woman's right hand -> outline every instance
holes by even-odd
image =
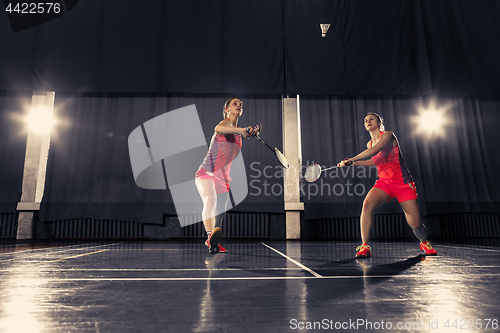
[[[351,165],[354,163],[348,158],[345,159],[337,164],[338,167],[346,167]]]
[[[241,128],[241,132],[240,134],[243,138],[248,139],[250,139],[252,136],[251,132],[252,134],[253,128],[250,126],[248,126],[244,128]]]

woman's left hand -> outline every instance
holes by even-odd
[[[260,125],[256,125],[253,129],[252,136],[259,135],[262,128],[262,122]]]
[[[254,136],[259,134],[262,127],[262,124],[258,125],[256,125],[256,126],[252,128],[251,126],[247,126],[245,129],[247,133],[251,136]]]

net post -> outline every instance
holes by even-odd
[[[303,216],[304,207],[300,195],[300,173],[302,169],[301,139],[300,130],[300,121],[299,98],[297,94],[295,98],[283,97],[282,104],[283,126],[283,152],[287,159],[289,164],[289,168],[284,170],[284,195],[286,234],[287,239],[301,239],[301,223]]]

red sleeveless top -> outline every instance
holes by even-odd
[[[378,178],[385,180],[401,180],[404,184],[409,183],[413,181],[411,174],[407,168],[405,163],[398,142],[398,146],[389,146],[391,145],[385,147],[375,155],[371,158],[377,167],[378,173]],[[372,141],[370,141],[370,148],[372,145]],[[398,141],[394,134],[393,137]],[[381,132],[381,136],[385,132]]]
[[[241,150],[242,142],[241,136],[237,134],[221,134],[215,133],[212,137],[208,152],[198,171],[203,170],[211,172],[222,179],[226,179],[227,184],[231,179],[229,175],[232,162]]]

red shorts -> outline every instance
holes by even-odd
[[[374,187],[378,188],[390,195],[391,199],[395,197],[399,201],[397,202],[402,202],[410,200],[415,200],[418,198],[417,191],[414,181],[405,184],[400,181],[394,181],[390,180],[378,179],[375,184]]]
[[[215,185],[216,193],[218,193],[216,194],[229,192],[229,183],[225,181],[223,177],[221,177],[215,173],[213,173],[204,169],[200,169],[195,175],[195,180],[196,186],[201,180],[208,179],[209,179],[213,181]]]

